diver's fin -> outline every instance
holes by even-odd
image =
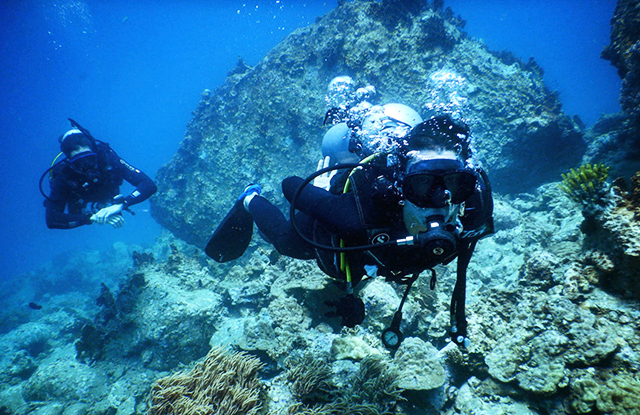
[[[237,259],[244,254],[252,238],[253,226],[253,220],[250,214],[244,208],[243,203],[243,199],[239,199],[235,204],[215,230],[205,249],[205,253],[210,257],[216,261],[222,263]]]

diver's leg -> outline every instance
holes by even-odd
[[[245,206],[251,215],[257,227],[269,243],[273,244],[277,251],[283,255],[299,259],[315,259],[315,252],[312,246],[302,239],[280,210],[263,197],[255,195],[251,199]],[[297,216],[302,231],[312,228],[312,224],[309,218],[303,214]]]

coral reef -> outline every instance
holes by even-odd
[[[627,177],[640,169],[640,11],[638,0],[618,0],[611,24],[610,44],[604,48],[601,55],[603,59],[609,60],[617,70],[622,82],[620,97],[622,113],[610,115],[603,115],[593,128],[587,131],[585,137],[590,146],[583,162],[592,162],[598,160],[611,166],[613,177]]]
[[[637,271],[640,267],[640,210],[635,204],[637,190],[634,183],[631,190],[627,192],[619,188],[615,188],[617,193],[613,197],[615,204],[599,212],[593,217],[585,244],[591,251],[585,258],[587,263],[594,266],[595,277],[602,287],[623,297],[640,299],[640,276]],[[631,179],[633,184],[635,179]]]
[[[572,409],[579,414],[588,414],[596,412],[601,413],[613,413],[636,414],[640,413],[637,400],[640,392],[640,380],[628,374],[624,374],[607,378],[603,381],[595,370],[582,370],[574,381],[572,392]]]
[[[199,363],[188,372],[184,371],[157,380],[153,386],[150,399],[151,403],[149,413],[153,415],[176,414],[231,415],[235,414],[252,415],[260,413],[260,384],[258,373],[262,366],[260,360],[243,352],[230,352],[222,348],[213,348],[206,356],[203,362]]]
[[[404,390],[419,391],[437,389],[444,385],[446,380],[445,371],[437,354],[438,350],[432,345],[417,338],[408,338],[400,347],[394,358],[394,362],[398,375],[398,386]]]
[[[393,357],[379,342],[380,331],[388,324],[403,292],[378,278],[367,283],[360,292],[368,310],[366,322],[354,329],[342,329],[325,317],[324,299],[340,293],[312,262],[273,257],[271,251],[257,248],[232,266],[212,262],[199,251],[168,235],[160,239],[152,252],[155,259],[120,275],[119,289],[103,290],[100,306],[88,295],[80,313],[76,294],[45,299],[43,309],[58,309],[0,336],[4,353],[0,357],[0,402],[13,414],[61,411],[91,415],[117,412],[128,415],[148,413],[149,391],[154,381],[180,369],[183,377],[208,353],[230,344],[259,358],[262,365],[259,400],[264,414],[360,414],[423,413],[427,414],[522,413],[526,414],[635,413],[629,403],[637,388],[637,373],[640,369],[640,333],[635,323],[640,317],[638,300],[620,298],[624,287],[633,289],[640,268],[632,259],[635,228],[612,228],[600,246],[578,229],[584,216],[570,205],[556,182],[539,188],[536,193],[513,196],[496,195],[495,214],[499,227],[495,237],[480,242],[468,275],[468,310],[471,345],[465,352],[447,343],[448,306],[456,271],[439,266],[436,291],[429,288],[428,275],[419,277],[405,305],[403,324],[404,341]],[[100,357],[84,364],[76,360],[76,341],[85,337],[81,328],[93,325],[107,310],[132,323],[110,333],[100,350]],[[118,312],[117,299],[130,280],[142,281],[129,313]],[[622,210],[602,223],[635,223],[622,193],[615,199]],[[621,261],[626,248],[628,262]],[[623,275],[630,285],[621,285]],[[606,215],[618,211],[612,206]],[[174,385],[173,392],[185,390]]]
[[[636,172],[630,179],[631,183],[631,187],[625,196],[631,205],[632,209],[640,209],[640,172]]]
[[[629,177],[640,169],[640,156],[633,156],[633,150],[637,145],[635,136],[631,136],[628,132],[628,117],[624,113],[604,115],[590,128],[585,131],[585,139],[588,143],[588,147],[581,164],[592,163],[590,164],[601,163],[607,165],[610,169],[609,174],[611,178],[624,177]]]
[[[324,88],[333,75],[348,73],[361,82],[375,83],[382,101],[402,100],[425,113],[445,108],[455,99],[470,113],[479,151],[504,193],[495,193],[495,236],[480,241],[468,272],[467,307],[471,345],[463,351],[447,341],[448,308],[456,270],[439,265],[436,290],[430,289],[428,274],[418,278],[403,308],[403,344],[394,354],[383,348],[378,335],[390,322],[403,291],[379,278],[357,287],[368,311],[364,323],[353,329],[344,329],[326,316],[325,300],[342,294],[314,263],[282,257],[262,243],[254,242],[242,259],[230,265],[213,263],[197,248],[166,233],[148,252],[119,243],[111,253],[83,253],[46,266],[3,291],[15,293],[0,325],[0,413],[85,415],[163,413],[363,414],[612,414],[637,415],[638,375],[640,371],[640,234],[639,209],[640,179],[633,177],[630,187],[614,181],[611,201],[593,215],[588,232],[579,230],[584,217],[555,182],[536,186],[579,162],[584,144],[576,121],[561,114],[557,96],[545,89],[536,61],[524,63],[508,53],[492,53],[460,30],[464,23],[440,2],[347,1],[313,25],[295,32],[253,69],[240,60],[220,90],[204,93],[177,155],[159,174],[160,193],[153,205],[154,215],[178,236],[200,247],[244,183],[259,180],[267,196],[276,199],[282,175],[311,172],[319,155]],[[626,150],[621,144],[626,116],[605,117],[593,128],[587,162],[605,161],[615,173]],[[593,177],[583,182],[576,170],[572,193],[599,178],[592,165]],[[597,196],[588,187],[580,201]],[[26,307],[32,300],[43,306],[40,311]],[[532,169],[524,179],[522,165]],[[296,154],[291,159],[273,154]]]
[[[75,344],[77,360],[83,362],[87,361],[91,363],[101,358],[105,347],[114,334],[121,335],[123,331],[128,330],[133,323],[130,315],[134,310],[137,298],[145,284],[144,274],[139,272],[134,271],[129,273],[121,284],[115,297],[111,291],[105,284],[101,283],[101,291],[99,296],[96,300],[96,304],[101,307],[101,311],[96,316],[93,322],[85,324],[82,328],[80,338]],[[138,254],[134,250],[133,258],[134,265],[140,265]]]

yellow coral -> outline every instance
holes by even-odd
[[[199,363],[189,372],[182,372],[156,380],[151,393],[151,407],[148,414],[155,415],[182,414],[187,415],[231,415],[235,414],[252,415],[258,414],[261,407],[260,398],[260,385],[257,373],[263,366],[259,359],[251,356],[244,352],[230,352],[222,348],[214,348],[208,353],[203,362]]]
[[[585,207],[592,207],[595,205],[602,205],[606,197],[608,187],[606,180],[608,177],[609,167],[602,164],[587,164],[576,169],[572,169],[567,173],[562,175],[563,182],[559,186],[570,198]]]

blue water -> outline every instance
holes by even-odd
[[[544,78],[549,89],[559,91],[565,113],[579,116],[587,126],[591,125],[603,114],[619,112],[620,108],[618,100],[621,82],[610,63],[600,58],[601,50],[609,44],[610,24],[616,5],[616,0],[495,0],[491,1],[473,0],[445,0],[448,5],[467,22],[466,31],[473,37],[483,39],[491,50],[509,50],[526,62],[532,56],[545,72]]]
[[[150,245],[161,230],[150,216],[148,202],[136,207],[136,217],[126,216],[127,224],[122,230],[94,225],[66,231],[46,229],[38,180],[58,151],[57,137],[69,128],[67,117],[76,119],[99,139],[109,142],[122,157],[152,176],[177,149],[202,90],[220,87],[228,71],[234,68],[239,55],[252,66],[294,29],[305,26],[337,5],[337,1],[264,0],[260,1],[131,1],[7,0],[0,3],[0,123],[2,154],[0,189],[3,200],[0,206],[0,277],[14,278],[58,256],[80,251],[109,249],[116,241]],[[449,0],[446,4],[468,21],[466,30],[471,36],[484,39],[491,50],[509,49],[525,61],[532,55],[543,68],[549,88],[559,91],[566,113],[579,115],[587,125],[593,124],[602,113],[618,112],[619,79],[610,64],[598,58],[602,48],[609,43],[609,24],[616,2],[612,0],[503,1]]]

